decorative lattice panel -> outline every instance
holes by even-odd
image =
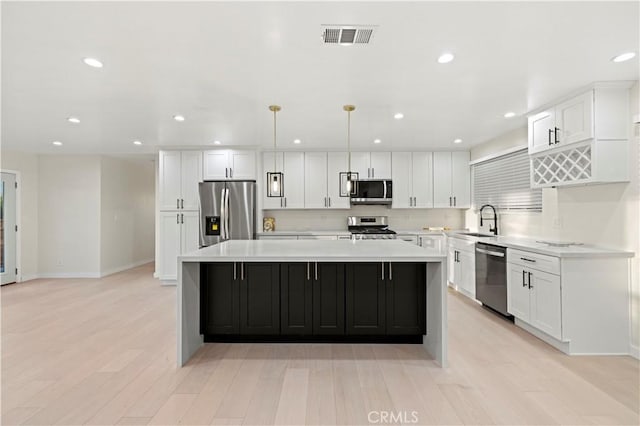
[[[537,186],[561,185],[564,183],[576,183],[580,181],[588,180],[592,178],[592,148],[590,144],[571,148],[563,151],[538,157],[532,158],[532,185]]]

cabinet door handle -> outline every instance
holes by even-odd
[[[232,168],[229,168],[229,177],[232,178],[233,176],[233,172]]]
[[[381,277],[383,281],[384,279],[385,271],[384,262],[382,262],[382,272]]]
[[[179,215],[181,216],[181,224],[185,223],[184,222],[184,215],[183,214]]]
[[[535,260],[522,257],[520,259],[524,261],[535,263],[537,261]]]
[[[449,197],[450,204],[448,205],[452,206],[452,197]]]
[[[176,205],[176,209],[179,209],[180,207],[180,200],[179,198],[175,201],[177,201]]]
[[[530,272],[528,272],[528,288],[531,289],[534,287],[531,284],[531,279],[532,273]]]
[[[176,215],[176,222],[177,224],[181,223],[179,221],[179,216],[180,216],[178,212]]]
[[[331,199],[332,198],[328,197],[328,204],[330,208],[331,206]]]
[[[555,127],[554,130],[554,143],[557,144],[560,142],[558,138],[558,131],[561,130],[557,127]]]
[[[372,167],[372,176],[370,177],[374,178],[375,176],[375,168]]]
[[[184,201],[185,200],[181,199],[181,208],[184,209]]]
[[[310,280],[310,262],[307,262],[307,280]]]
[[[371,168],[368,168],[368,178],[372,177],[371,176]]]
[[[226,178],[230,177],[228,175],[228,168],[225,168],[225,178]]]
[[[233,279],[234,281],[237,280],[237,264],[235,261],[233,264]]]
[[[417,206],[417,202],[416,197],[413,197],[413,206],[415,207]]]
[[[392,264],[393,263],[389,262],[389,279],[391,282],[393,278],[392,273]]]
[[[245,279],[244,274],[244,262],[240,262],[241,276],[241,280],[244,280]]]
[[[552,129],[548,129],[548,144],[549,146],[553,145],[552,141],[551,136],[553,132],[553,130]]]
[[[285,196],[284,201],[284,206],[286,209],[287,205],[287,199]]]
[[[453,203],[454,201],[453,205],[456,206],[457,206],[457,200],[455,195],[453,198]]]
[[[280,198],[280,206],[282,209],[283,205],[283,198]]]
[[[327,197],[324,197],[324,207],[327,207]]]
[[[422,238],[420,235],[419,240],[419,245],[422,246]]]
[[[528,285],[525,282],[526,272],[524,269],[522,272],[522,286],[525,287]]]
[[[318,264],[319,263],[315,262],[315,279],[317,282],[318,278]]]

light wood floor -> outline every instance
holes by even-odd
[[[639,362],[629,357],[568,357],[455,293],[450,293],[450,369],[439,369],[417,345],[208,344],[182,369],[175,368],[175,287],[163,287],[151,277],[152,265],[148,265],[102,279],[41,280],[2,287],[2,424],[368,424],[368,413],[374,411],[370,420],[380,421],[380,412],[392,412],[406,422],[424,424],[639,424]]]

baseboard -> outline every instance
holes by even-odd
[[[30,275],[25,275],[21,276],[19,281],[17,282],[24,282],[37,279],[41,277],[37,274],[32,274]]]
[[[160,280],[162,286],[177,286],[177,280]]]
[[[122,265],[117,267],[111,268],[105,271],[102,271],[100,277],[105,277],[112,274],[120,272],[140,266],[153,262],[154,258],[149,258],[136,262],[125,265]]]
[[[80,272],[64,273],[50,272],[47,272],[39,274],[38,278],[50,279],[67,278],[100,278],[101,276],[99,272]]]
[[[638,359],[640,359],[640,347],[632,345],[630,345],[630,355],[635,358]]]
[[[570,350],[569,343],[560,341],[552,337],[521,320],[514,318],[514,324],[519,327],[523,329],[533,335],[539,339],[552,346],[558,350],[568,355],[571,355]]]

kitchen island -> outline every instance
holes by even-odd
[[[177,335],[177,364],[182,367],[203,344],[207,333],[211,332],[218,336],[236,337],[244,332],[245,336],[273,335],[282,332],[291,340],[299,336],[301,340],[320,335],[342,341],[346,338],[362,339],[376,337],[392,338],[418,335],[426,351],[442,366],[446,365],[447,351],[446,254],[429,250],[398,240],[271,241],[251,240],[231,240],[180,256],[178,260]],[[301,303],[291,303],[296,296]],[[321,314],[332,319],[317,318]]]

